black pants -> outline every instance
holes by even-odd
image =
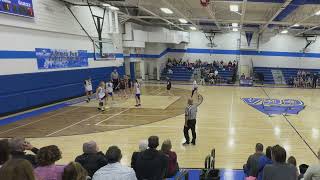
[[[114,79],[112,80],[113,86],[113,90],[116,91],[119,83],[118,79]]]
[[[196,133],[195,128],[196,124],[196,120],[188,120],[187,122],[187,126],[189,127],[185,127],[184,125],[184,135],[187,143],[191,142],[190,141],[189,134],[188,130],[189,131],[190,128],[192,132],[192,142],[195,142],[196,138]]]

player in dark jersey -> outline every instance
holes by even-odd
[[[118,86],[120,87],[117,89],[120,89],[120,94],[119,95],[120,97],[127,98],[126,88],[126,84],[125,79],[121,79]]]
[[[171,81],[169,77],[167,77],[167,94],[169,95],[173,95],[171,92],[172,85]]]

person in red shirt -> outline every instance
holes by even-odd
[[[179,166],[177,160],[177,156],[175,152],[170,150],[172,149],[172,146],[171,141],[168,139],[164,141],[161,147],[161,151],[167,156],[169,160],[168,162],[168,166],[166,174],[166,176],[164,177],[169,178],[175,176],[175,175],[179,170]]]

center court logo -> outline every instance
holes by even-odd
[[[287,99],[282,100],[278,99],[273,99],[255,98],[242,98],[243,101],[254,108],[263,113],[270,116],[271,115],[291,114],[296,115],[302,110],[306,107],[305,106],[304,104],[301,100]]]

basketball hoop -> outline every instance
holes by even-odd
[[[207,7],[210,1],[211,0],[200,0],[200,3],[203,7]]]
[[[216,34],[216,32],[212,31],[207,31],[209,32],[204,32],[205,37],[208,39],[209,43],[206,45],[211,48],[217,47],[217,46],[214,42],[214,38]]]

